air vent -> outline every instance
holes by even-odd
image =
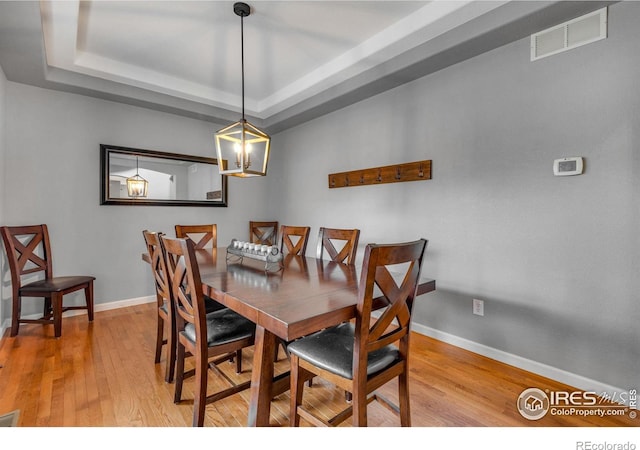
[[[601,9],[564,23],[535,34],[531,36],[531,61],[555,54],[606,38],[607,36],[607,7]]]

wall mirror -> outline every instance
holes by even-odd
[[[101,205],[153,205],[176,206],[208,206],[227,207],[227,178],[219,173],[218,159],[100,144],[101,160]],[[146,181],[146,192],[133,193],[127,189],[127,180],[137,175]]]

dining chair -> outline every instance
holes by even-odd
[[[284,225],[280,227],[280,241],[279,250],[284,254],[283,263],[284,268],[290,268],[294,263],[297,267],[297,271],[303,274],[307,272],[307,265],[305,255],[310,231],[310,227],[294,226],[286,226]],[[280,348],[286,353],[287,342],[279,338],[275,350],[274,361],[278,361],[278,357]]]
[[[349,264],[354,264],[356,256],[360,231],[359,229],[341,229],[321,227],[319,231],[316,255],[318,259],[323,259],[325,251],[333,261]],[[338,245],[339,250],[336,249],[336,245]]]
[[[262,245],[277,245],[278,221],[249,221],[249,241],[254,244],[258,243]]]
[[[92,276],[62,276],[54,277],[53,272],[51,247],[47,224],[23,226],[6,226],[0,227],[11,274],[12,296],[12,320],[10,336],[17,336],[20,323],[35,323],[54,324],[54,337],[60,337],[62,332],[62,313],[69,310],[86,310],[91,323],[94,318],[93,282],[96,278]],[[43,318],[39,319],[31,319],[21,318],[22,297],[44,298]],[[63,306],[63,297],[67,294],[84,289],[86,306]],[[44,278],[24,284],[21,276],[44,272]]]
[[[176,238],[188,238],[194,241],[196,250],[207,248],[217,249],[217,224],[189,225],[184,225],[176,224],[175,231]],[[224,308],[220,303],[205,295],[205,306],[207,313]],[[242,368],[242,349],[237,351],[236,357],[232,358],[230,362],[236,361],[236,372],[241,374]]]
[[[288,346],[291,367],[290,390],[290,426],[299,426],[300,417],[316,426],[336,426],[351,416],[353,426],[367,426],[367,404],[374,400],[378,400],[400,415],[401,426],[410,426],[409,367],[409,345],[412,308],[420,276],[427,240],[421,239],[413,242],[386,245],[370,244],[366,246],[359,286],[355,321],[347,322],[326,329],[292,342]],[[313,415],[311,409],[302,405],[304,381],[314,376],[318,376],[352,393],[352,405],[329,420]],[[377,389],[398,377],[398,406],[376,393]],[[402,277],[392,275],[397,271],[403,269]],[[377,318],[371,317],[374,310]]]
[[[217,249],[217,224],[189,225],[182,225],[178,224],[174,226],[176,238],[186,238],[190,239],[194,242],[196,250],[207,248]],[[211,312],[216,310],[225,308],[223,305],[216,301],[205,295],[205,303],[206,313]],[[239,365],[237,371],[240,373],[241,369]],[[238,364],[242,363],[240,357]]]
[[[144,230],[143,235],[147,248],[156,292],[157,314],[157,324],[155,358],[156,365],[161,362],[162,347],[166,344],[165,381],[169,383],[173,382],[175,372],[176,356],[176,330],[174,304],[171,299],[172,293],[167,278],[165,252],[160,237],[163,233]],[[205,295],[204,299],[205,309],[207,313],[226,308],[225,306]],[[238,351],[236,362],[236,372],[241,372],[242,353]],[[167,337],[165,338],[165,330],[167,330]]]
[[[321,227],[319,231],[316,256],[317,259],[323,259],[325,250],[331,260],[336,262],[345,263],[348,265],[354,265],[357,252],[360,229],[341,229]],[[346,390],[345,397],[347,401],[351,401],[351,393]],[[307,381],[309,387],[312,387],[312,378]],[[340,250],[335,249],[337,245]]]
[[[281,252],[289,254],[305,256],[310,231],[310,227],[304,226],[291,226],[283,225],[280,227],[279,240],[279,248]]]
[[[166,345],[165,377],[165,381],[169,383],[173,381],[175,371],[176,351],[176,332],[171,289],[167,277],[166,262],[164,249],[160,237],[163,233],[152,232],[144,229],[143,235],[148,251],[152,273],[154,278],[156,294],[157,310],[157,326],[155,356],[155,363],[158,364],[161,360],[162,345]],[[164,336],[165,327],[168,331],[166,340]]]
[[[197,249],[201,249],[207,247],[217,248],[217,224],[195,225],[183,225],[177,224],[175,227],[175,234],[177,238],[189,238],[194,240],[196,250]]]
[[[177,341],[175,394],[174,403],[181,402],[183,382],[188,377],[195,376],[193,426],[204,426],[205,405],[250,388],[250,381],[238,384],[232,383],[230,387],[207,396],[207,381],[209,368],[220,374],[228,381],[232,381],[221,372],[217,365],[236,355],[237,350],[254,345],[255,335],[255,324],[227,308],[209,313],[205,311],[203,290],[195,250],[195,243],[189,239],[175,239],[162,236],[161,241],[165,249],[166,264],[168,279],[172,289],[175,312]],[[185,372],[185,359],[190,354],[195,358],[194,369]]]

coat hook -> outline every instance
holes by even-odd
[[[421,162],[419,168],[419,172],[418,176],[422,178],[423,177],[424,177],[423,165]]]
[[[400,180],[401,178],[401,170],[399,166],[396,169],[396,174],[395,178],[396,180]]]
[[[364,174],[361,173],[360,178],[360,184],[364,184]]]
[[[345,181],[345,186],[349,186],[350,185],[349,178],[350,177],[346,176]]]
[[[376,179],[376,181],[381,182],[382,182],[381,169],[378,169],[378,175]]]
[[[333,176],[331,179],[331,187],[335,187],[335,179]]]

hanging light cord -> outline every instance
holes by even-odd
[[[243,122],[245,119],[245,93],[244,72],[244,50],[243,27],[243,22],[245,16],[241,15],[241,62],[242,84],[242,116]]]

